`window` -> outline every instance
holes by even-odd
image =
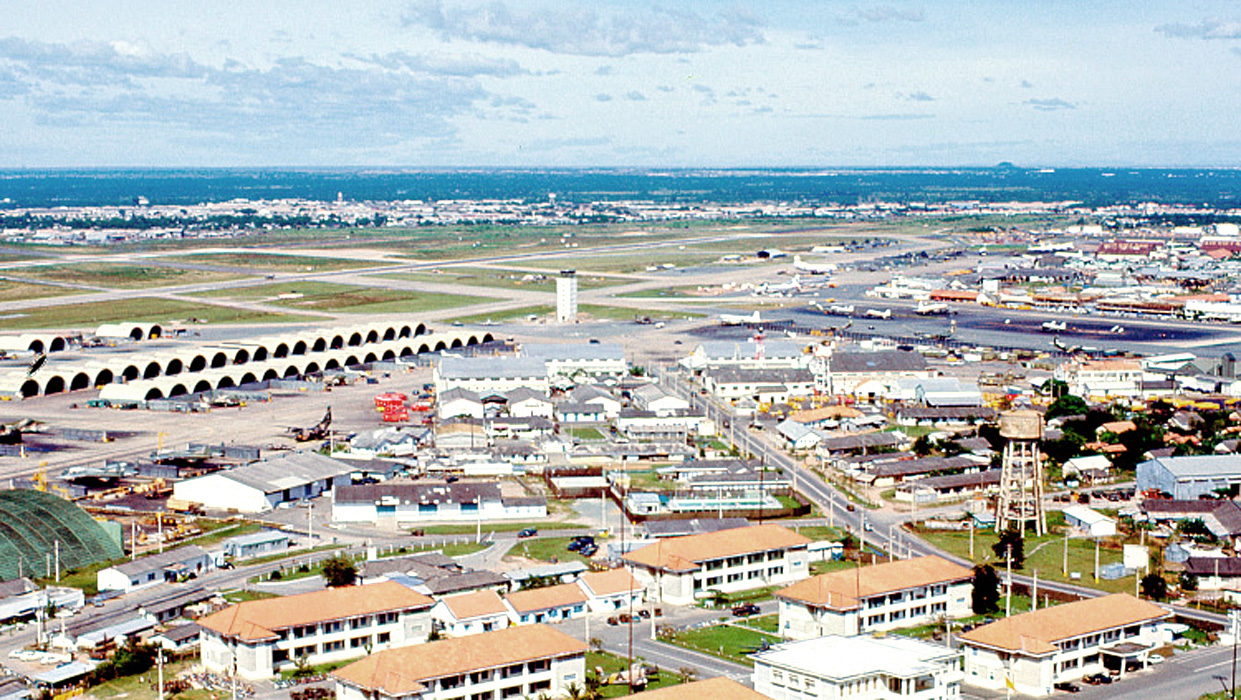
[[[324,654],[325,653],[342,650],[344,649],[345,644],[344,640],[337,640],[335,641],[325,642],[322,646]]]
[[[448,676],[440,679],[440,685],[441,689],[453,689],[461,686],[464,682],[464,675],[455,675],[453,676]]]
[[[500,690],[500,698],[510,698],[522,696],[522,685],[517,685],[509,687]]]
[[[773,684],[778,685],[783,685],[784,681],[783,672],[773,669],[771,672],[771,680]]]
[[[721,560],[712,560],[705,563],[705,569],[709,571],[717,570],[724,567],[724,562]]]
[[[739,573],[732,573],[727,576],[727,582],[732,583],[742,581],[744,577],[742,573],[738,572]]]
[[[491,680],[491,670],[484,670],[470,673],[470,680],[471,684],[477,684],[489,681]]]
[[[399,618],[399,612],[385,612],[376,615],[376,624],[388,624],[397,622]]]
[[[775,561],[779,560],[783,558],[783,553],[779,551],[772,551],[767,553],[767,561]]]
[[[914,684],[913,693],[919,693],[932,689],[935,685],[934,677],[931,675],[923,675],[914,679],[913,686]]]
[[[727,567],[734,567],[743,565],[744,561],[744,557],[738,556],[736,557],[731,557],[727,559]]]
[[[350,648],[363,648],[370,644],[371,640],[370,636],[363,636],[359,637],[355,637],[350,640]]]
[[[491,691],[485,691],[487,692],[477,693],[470,695],[471,700],[493,700],[495,694]]]
[[[293,638],[302,638],[314,635],[316,631],[316,625],[306,625],[304,626],[297,626],[293,628]]]
[[[761,578],[762,574],[762,570],[752,570],[746,573],[747,579],[757,579]]]
[[[550,690],[551,686],[551,680],[541,680],[529,684],[529,693],[537,693],[543,691]]]
[[[947,607],[946,603],[940,602],[932,603],[930,607],[931,612],[934,613],[945,612]]]
[[[289,658],[288,650],[284,649],[273,649],[272,656],[273,664],[278,664],[287,661]]]
[[[705,582],[708,587],[718,586],[722,581],[722,577],[716,576],[714,577],[709,577]]]
[[[350,620],[350,628],[355,630],[369,626],[370,622],[370,616],[362,616]]]
[[[550,660],[546,659],[541,659],[543,660],[532,661],[527,664],[529,674],[530,673],[537,673],[546,671],[550,669]]]
[[[761,563],[764,559],[764,554],[760,553],[748,555],[748,563]]]
[[[294,657],[307,657],[317,653],[317,645],[313,644],[294,648]]]
[[[384,644],[389,643],[391,639],[391,632],[382,632],[377,637],[377,643]]]
[[[768,576],[778,576],[784,573],[784,566],[777,566],[775,567],[770,567],[768,570]]]
[[[509,678],[522,675],[523,671],[523,664],[515,664],[506,667],[501,670],[501,678]]]
[[[322,624],[322,633],[327,634],[338,632],[343,629],[343,623],[338,620],[334,621],[326,622]]]
[[[1139,636],[1141,629],[1140,625],[1134,625],[1125,628],[1124,633],[1126,637],[1132,637]]]

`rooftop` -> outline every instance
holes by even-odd
[[[587,599],[585,594],[575,582],[545,587],[520,590],[507,595],[505,599],[512,608],[518,613],[531,612],[585,603]]]
[[[274,638],[276,630],[318,622],[413,608],[429,608],[435,601],[396,582],[382,582],[369,585],[335,588],[295,595],[239,603],[199,620],[203,627],[226,636],[234,636],[246,641],[255,641]]]
[[[705,698],[712,700],[769,700],[766,696],[726,677],[717,677],[639,693],[631,696],[637,700],[701,700]]]
[[[279,456],[237,467],[219,474],[224,477],[267,493],[272,493],[298,487],[311,482],[347,475],[353,471],[354,466],[311,451],[286,453]],[[201,478],[209,478],[215,475],[209,475]]]
[[[450,380],[461,380],[503,378],[547,378],[547,369],[543,359],[534,357],[476,357],[466,358],[446,356],[441,360],[438,372],[440,378]]]
[[[972,644],[1033,655],[1050,654],[1056,651],[1055,642],[1100,631],[1170,617],[1171,613],[1158,605],[1138,599],[1126,594],[1113,594],[1096,598],[1090,598],[1017,615],[977,628],[960,636],[962,643]]]
[[[440,601],[448,608],[456,619],[461,620],[489,615],[507,614],[507,610],[501,598],[494,590],[485,589],[477,591],[443,597]]]
[[[583,653],[588,649],[586,644],[546,625],[513,626],[497,631],[387,650],[373,654],[335,671],[330,675],[346,684],[394,697],[415,693],[424,689],[424,683],[437,678],[543,659]]]
[[[1232,454],[1228,455],[1212,455],[1163,457],[1140,463],[1137,468],[1141,469],[1149,465],[1162,467],[1178,478],[1201,478],[1222,477],[1234,475],[1241,475],[1241,455]]]
[[[663,540],[626,554],[624,560],[642,565],[673,571],[696,571],[699,562],[764,551],[800,547],[809,544],[811,540],[780,525],[762,525],[730,529]]]
[[[595,596],[604,596],[643,590],[644,586],[633,577],[625,567],[599,572],[589,572],[582,575],[579,579]]]
[[[902,678],[909,678],[944,669],[946,662],[960,658],[960,652],[939,645],[901,636],[874,637],[864,636],[824,636],[806,640],[779,644],[766,651],[751,655],[755,661],[838,682],[879,673]]]
[[[802,602],[810,605],[838,610],[858,608],[860,599],[921,586],[961,581],[972,577],[971,570],[935,555],[929,555],[910,559],[896,560],[871,566],[837,571],[813,577],[784,588],[775,593],[779,598]]]
[[[925,371],[928,367],[925,360],[919,353],[897,350],[863,352],[837,351],[828,360],[829,371],[835,373],[856,373]]]

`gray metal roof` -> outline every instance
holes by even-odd
[[[387,498],[394,498],[406,504],[455,503],[480,503],[485,500],[495,501],[501,498],[500,484],[489,482],[471,483],[467,482],[449,483],[400,483],[388,482],[386,483],[337,487],[335,495],[336,503],[375,503]]]
[[[242,466],[220,473],[225,477],[267,493],[272,493],[302,486],[308,483],[350,474],[356,468],[352,465],[314,452],[291,452],[272,458]]]
[[[1188,456],[1164,457],[1144,462],[1139,467],[1152,464],[1156,464],[1165,469],[1178,479],[1195,478],[1212,478],[1235,477],[1241,476],[1241,455],[1230,454],[1222,455]]]
[[[919,353],[897,350],[869,352],[836,352],[828,360],[829,371],[836,373],[862,373],[908,371],[923,371],[928,368],[925,360]]]
[[[809,369],[799,368],[783,368],[757,369],[730,367],[723,367],[709,371],[709,376],[717,383],[781,384],[790,383],[813,383],[814,375]]]
[[[197,545],[188,545],[164,552],[146,556],[111,567],[128,576],[147,573],[153,571],[160,571],[170,566],[174,566],[201,559],[207,556],[207,552]]]
[[[557,361],[588,360],[624,360],[624,353],[623,348],[620,344],[610,343],[540,343],[538,344],[524,344],[521,349],[525,357]]]
[[[232,545],[240,547],[250,545],[262,544],[290,539],[289,534],[276,530],[266,529],[253,533],[229,538],[223,541],[224,546]]]
[[[744,360],[755,359],[757,352],[754,341],[746,341],[705,341],[701,343],[700,347],[708,361],[715,360]],[[803,353],[804,345],[799,343],[784,341],[773,340],[764,342],[764,355],[765,359],[800,357]]]
[[[524,357],[482,357],[462,358],[447,356],[440,361],[439,376],[444,379],[453,380],[466,380],[498,378],[547,378],[546,364],[542,358]]]

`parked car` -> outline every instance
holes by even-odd
[[[1054,688],[1057,690],[1069,693],[1076,693],[1080,691],[1080,688],[1075,684],[1068,682],[1059,682],[1054,684]]]
[[[582,549],[585,544],[582,540],[574,539],[567,546],[567,551],[578,551]]]
[[[593,544],[586,544],[579,550],[579,554],[585,557],[593,557],[599,550],[598,546],[592,543]]]
[[[753,603],[746,603],[732,607],[732,615],[739,617],[746,617],[758,614],[761,612],[759,606]]]
[[[1091,685],[1103,685],[1112,683],[1112,678],[1104,673],[1095,673],[1082,678],[1082,682]]]
[[[535,528],[526,528],[518,532],[517,537],[520,538],[527,538],[536,536],[538,534],[538,530]]]

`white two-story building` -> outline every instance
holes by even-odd
[[[707,596],[710,591],[731,592],[792,583],[809,577],[807,547],[811,540],[782,526],[767,524],[659,540],[652,544],[625,554],[623,558],[638,579],[646,585],[648,598],[672,604],[691,604],[698,598]]]
[[[332,672],[338,700],[377,700],[381,698],[395,700],[498,700],[546,695],[556,697],[563,696],[570,685],[583,686],[586,674],[585,661],[586,644],[546,625],[531,625],[429,643],[418,648],[391,649],[371,656]]]
[[[971,616],[971,570],[934,555],[930,555],[819,575],[800,582],[776,592],[779,603],[779,631],[784,638],[805,639],[829,635],[849,636],[928,624],[941,617],[956,618]]]
[[[944,646],[904,637],[856,637],[827,636],[806,640],[782,643],[751,656],[754,661],[753,682],[756,691],[774,700],[804,700],[808,698],[847,698],[851,700],[957,700],[960,696],[962,677],[960,652]]]
[[[1162,623],[1172,615],[1169,611],[1155,604],[1124,594],[1114,594],[1103,597],[1090,598],[1017,615],[974,629],[960,636],[965,662],[965,683],[1002,691],[1010,680],[1016,692],[1034,696],[1052,695],[1055,683],[1076,681],[1087,675],[1115,669],[1123,673],[1133,661],[1145,667],[1149,651],[1165,642]]]
[[[209,672],[231,674],[235,668],[239,676],[249,679],[269,678],[282,670],[293,668],[299,659],[313,665],[361,657],[376,651],[425,642],[431,630],[430,611],[434,603],[432,599],[395,582],[383,582],[370,585],[335,588],[308,593],[239,603],[199,620],[202,630],[201,652],[203,665]]]

